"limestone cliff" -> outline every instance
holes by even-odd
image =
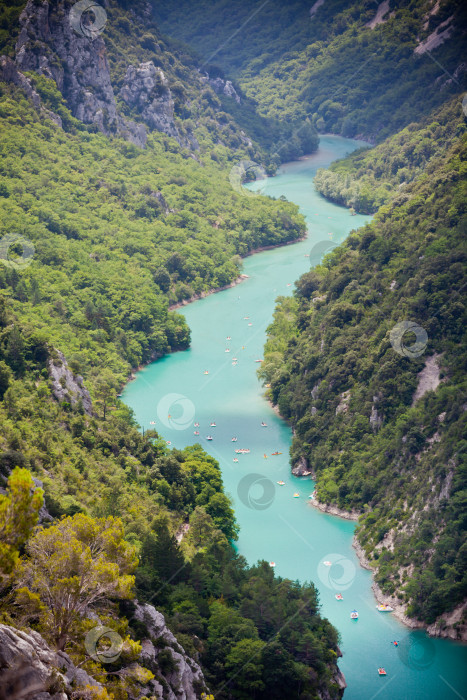
[[[31,630],[24,631],[0,623],[0,700],[72,700],[88,696],[90,688],[99,689],[104,685],[74,663],[68,654],[51,648],[38,632]],[[146,628],[147,638],[142,640],[142,650],[137,664],[150,670],[155,678],[145,683],[132,682],[129,700],[148,697],[164,700],[197,700],[207,689],[202,671],[197,662],[187,655],[167,626],[163,615],[152,606],[136,604],[135,617]],[[132,672],[135,663],[119,671],[120,676],[124,676]],[[171,656],[171,662],[167,663],[167,655]]]
[[[128,66],[124,84],[118,96],[129,106],[138,122],[123,118],[118,110],[116,96],[112,84],[104,37],[101,32],[91,36],[82,36],[75,30],[71,17],[70,3],[63,0],[29,0],[19,18],[21,28],[16,45],[16,63],[19,73],[13,82],[28,90],[24,72],[32,71],[54,80],[74,117],[86,124],[93,124],[106,135],[119,135],[141,147],[145,147],[148,129],[161,131],[174,138],[180,143],[196,149],[198,145],[195,138],[181,136],[175,122],[173,97],[163,72],[150,61],[136,66]],[[9,80],[8,74],[4,73],[4,79]]]

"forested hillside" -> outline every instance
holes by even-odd
[[[116,395],[132,369],[150,359],[188,346],[191,337],[184,318],[169,310],[169,305],[235,281],[241,272],[241,257],[259,246],[284,243],[302,237],[306,227],[294,204],[245,196],[228,179],[233,166],[253,158],[274,169],[268,155],[222,107],[214,88],[198,74],[188,53],[165,44],[140,3],[106,4],[108,31],[90,41],[69,29],[70,2],[1,4],[1,40],[5,56],[0,59],[0,211],[0,533],[1,641],[13,644],[15,629],[24,643],[1,658],[2,694],[7,683],[33,682],[20,664],[27,642],[45,649],[35,691],[97,700],[148,697],[174,698],[182,686],[190,698],[242,698],[254,688],[255,698],[283,698],[285,690],[311,698],[340,698],[345,686],[336,664],[339,653],[337,631],[320,615],[316,588],[278,578],[264,561],[250,568],[233,547],[239,529],[216,462],[198,446],[173,451],[155,431],[141,435],[130,411]],[[97,622],[124,644],[112,662],[88,649]],[[253,110],[223,93],[246,123],[260,124]],[[64,666],[75,663],[76,681],[64,676]]]
[[[442,156],[465,131],[465,116],[458,96],[451,100],[422,123],[413,123],[372,149],[364,149],[344,159],[332,164],[327,170],[319,170],[314,180],[315,188],[327,198],[339,204],[347,206],[361,213],[375,213],[379,208],[401,193],[408,184],[420,175],[431,161]]]
[[[464,135],[442,157],[431,162],[421,176],[377,212],[374,221],[353,234],[317,266],[298,280],[294,297],[280,299],[269,335],[260,376],[271,385],[267,393],[296,430],[291,451],[292,463],[303,463],[316,477],[317,499],[348,511],[354,509],[361,513],[357,537],[376,572],[376,580],[384,593],[393,595],[407,606],[407,614],[430,624],[465,600],[465,457],[462,439],[465,428],[465,319],[462,301],[467,283],[465,262],[466,140]]]
[[[203,61],[220,66],[228,76],[233,76],[245,94],[257,102],[260,113],[296,123],[298,130],[304,118],[309,118],[319,132],[331,132],[378,141],[420,119],[445,101],[449,96],[465,89],[467,74],[461,57],[465,52],[466,8],[460,0],[417,0],[408,4],[392,0],[388,2],[334,0],[312,3],[302,0],[284,4],[279,0],[253,5],[243,0],[192,3],[187,0],[173,0],[166,3],[154,3],[154,10],[164,30],[197,48]],[[430,44],[423,44],[430,37]]]

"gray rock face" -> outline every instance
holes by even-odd
[[[214,79],[208,78],[208,82],[217,94],[223,94],[235,100],[239,104],[241,101],[240,97],[236,91],[231,81],[228,80],[226,81],[219,77]]]
[[[132,65],[128,67],[120,94],[121,99],[131,108],[137,110],[149,127],[163,132],[173,137],[181,143],[180,135],[174,123],[174,104],[167,80],[161,68],[156,68],[153,61],[141,63],[136,67]]]
[[[47,644],[40,634],[34,631],[25,632],[6,625],[0,624],[0,700],[11,700],[17,698],[40,700],[63,700],[69,696],[66,691],[78,686],[100,686],[101,684],[90,676],[82,669],[77,668],[66,653],[53,651]],[[64,692],[56,689],[61,686]]]
[[[59,359],[56,364],[53,360],[49,360],[48,365],[49,372],[52,382],[52,390],[55,397],[58,401],[69,401],[73,406],[81,399],[85,413],[89,415],[93,415],[91,398],[89,392],[83,384],[83,379],[80,375],[75,376],[69,367],[63,353],[57,351]]]
[[[16,65],[20,71],[33,71],[55,81],[74,117],[87,124],[93,124],[106,135],[119,135],[144,149],[147,141],[146,125],[123,119],[118,112],[111,80],[104,39],[105,34],[99,34],[92,38],[78,35],[70,24],[70,5],[62,0],[29,0],[19,18],[21,27],[16,46]],[[180,136],[174,121],[174,104],[168,83],[162,71],[150,61],[137,66],[129,66],[120,96],[131,108],[135,108],[139,115],[149,128],[161,131],[176,139],[179,143],[196,149],[200,147],[190,133],[185,139]],[[31,94],[33,101],[40,98]],[[23,76],[23,82],[28,80]]]
[[[21,71],[34,71],[54,80],[65,99],[73,115],[85,123],[95,123],[104,134],[117,133],[119,129],[119,122],[113,90],[111,85],[109,67],[105,53],[105,44],[101,35],[93,39],[77,35],[69,24],[69,7],[63,2],[54,2],[29,0],[20,17],[21,28],[16,47],[16,63]]]
[[[149,604],[143,605],[137,604],[135,614],[136,619],[145,624],[150,638],[143,641],[141,659],[145,667],[149,668],[156,676],[160,674],[158,659],[160,654],[169,652],[176,666],[175,670],[165,673],[164,678],[169,687],[163,694],[160,684],[154,679],[148,683],[148,688],[144,690],[148,696],[153,695],[169,700],[197,700],[202,689],[206,692],[206,685],[202,671],[198,664],[192,658],[188,657],[166,625],[164,616]],[[152,642],[157,640],[157,646]]]

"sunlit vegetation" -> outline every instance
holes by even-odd
[[[418,177],[431,161],[443,155],[450,147],[466,130],[465,121],[460,98],[456,97],[432,115],[422,124],[413,123],[381,144],[371,149],[364,149],[331,165],[328,170],[319,170],[314,180],[315,188],[327,198],[339,204],[351,207],[356,211],[367,214],[375,212],[382,206],[398,195],[411,182]]]

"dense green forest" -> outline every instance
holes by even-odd
[[[190,335],[183,318],[167,310],[167,305],[231,282],[240,275],[241,256],[261,245],[287,242],[303,235],[304,225],[295,205],[264,199],[241,198],[230,186],[227,169],[211,160],[210,155],[200,155],[200,164],[168,137],[152,134],[144,151],[120,139],[110,144],[105,135],[82,132],[66,133],[41,120],[19,91],[4,86],[0,97],[1,141],[1,234],[19,234],[35,245],[34,263],[22,271],[3,266],[0,270],[0,288],[7,290],[12,302],[37,333],[45,332],[49,343],[58,344],[79,374],[103,364],[113,372],[116,385],[126,377],[129,369],[159,354],[187,346]]]
[[[189,346],[190,332],[183,317],[169,310],[170,305],[236,281],[241,271],[241,257],[260,246],[284,243],[304,236],[304,221],[295,204],[241,195],[228,179],[234,164],[255,159],[272,172],[277,164],[263,148],[282,128],[257,116],[252,104],[234,106],[241,124],[226,112],[210,85],[201,89],[193,58],[184,48],[163,42],[152,21],[136,14],[138,3],[109,3],[106,42],[113,89],[118,90],[128,64],[151,60],[166,71],[175,104],[175,125],[183,138],[193,134],[198,146],[192,148],[155,129],[148,133],[144,150],[115,132],[106,134],[76,118],[53,80],[32,70],[25,73],[34,97],[28,100],[25,83],[0,82],[0,238],[2,242],[0,273],[0,581],[1,593],[0,622],[22,630],[37,629],[52,647],[65,651],[102,686],[85,689],[87,699],[106,700],[139,697],[152,677],[162,684],[176,666],[168,649],[159,653],[156,668],[140,653],[149,629],[136,616],[136,600],[150,603],[163,613],[177,640],[173,646],[201,664],[206,682],[192,689],[198,697],[241,698],[283,698],[286,691],[305,699],[342,697],[342,687],[337,684],[338,633],[320,614],[317,591],[312,583],[300,584],[277,577],[265,561],[250,567],[234,548],[238,530],[230,499],[224,492],[218,463],[199,446],[173,451],[154,430],[141,435],[131,412],[116,394],[132,369],[152,358]],[[125,640],[123,652],[110,667],[89,656],[82,641],[95,624],[95,615]],[[13,58],[19,14],[25,3],[1,3],[1,50]],[[242,125],[249,124],[259,133],[267,122],[262,144],[245,135]],[[118,103],[121,114],[142,124],[141,114]],[[51,3],[52,21],[60,21],[61,3]],[[49,56],[49,48],[38,42],[32,49]],[[87,593],[80,586],[80,576],[88,577]],[[188,535],[176,537],[189,524]]]
[[[437,12],[428,0],[415,0],[409,4],[391,0],[383,22],[372,28],[366,25],[376,17],[379,3],[369,0],[326,0],[311,13],[314,4],[304,0],[284,4],[279,0],[253,5],[243,0],[192,3],[188,0],[174,0],[162,4],[154,2],[154,11],[165,31],[196,48],[204,61],[218,65],[229,75],[233,75],[244,93],[257,103],[260,114],[295,122],[298,132],[304,119],[309,119],[319,132],[331,132],[350,137],[359,136],[372,141],[379,141],[427,114],[466,86],[466,76],[460,58],[465,52],[466,5],[459,0],[446,0],[436,3]],[[435,59],[430,52],[414,54],[416,47],[435,31],[445,29],[448,25],[452,27],[449,41],[437,47]],[[449,24],[439,27],[450,18]]]
[[[314,182],[316,189],[327,198],[339,204],[347,206],[361,213],[375,213],[379,208],[401,193],[408,183],[418,177],[431,161],[443,155],[449,148],[465,131],[465,118],[459,98],[455,97],[421,124],[413,123],[372,149],[363,149],[333,164],[326,170],[321,169],[317,172]]]
[[[291,450],[292,464],[303,458],[315,475],[318,501],[361,512],[357,537],[376,572],[376,580],[385,593],[395,594],[407,604],[407,613],[430,624],[466,597],[465,558],[466,551],[465,512],[465,315],[462,299],[466,284],[466,136],[461,137],[442,158],[434,159],[417,179],[377,212],[374,221],[353,233],[318,266],[298,279],[293,298],[280,298],[269,334],[260,376],[271,385],[268,394],[283,416],[292,422],[295,433]],[[426,380],[429,367],[435,370],[435,383]],[[398,332],[397,323],[410,322]]]

